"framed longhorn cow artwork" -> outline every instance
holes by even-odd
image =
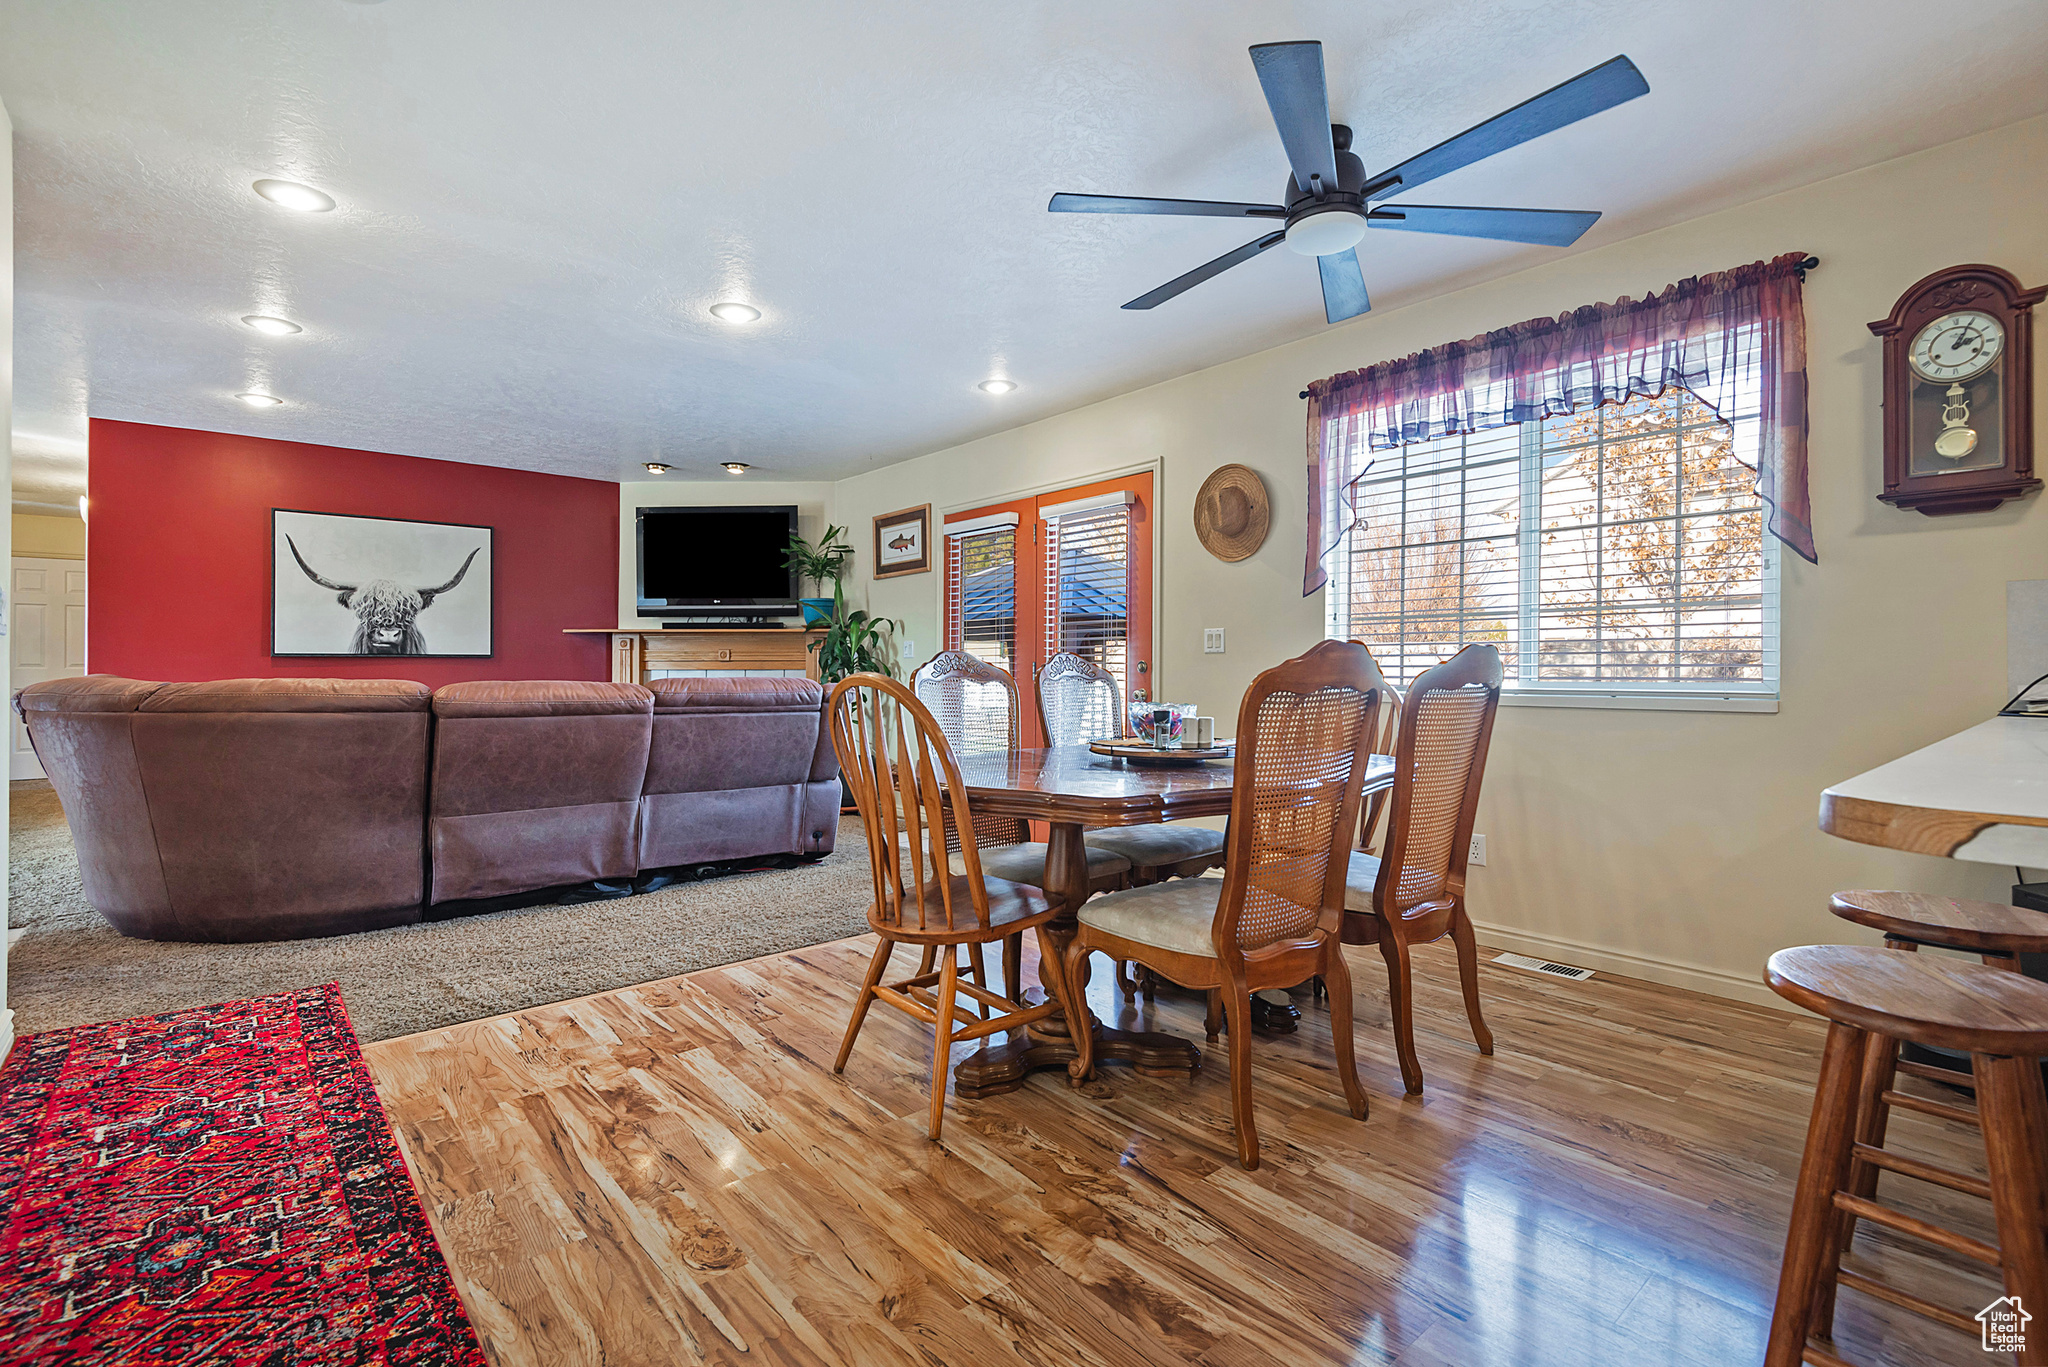
[[[926,572],[932,568],[928,542],[929,536],[930,508],[929,504],[875,517],[875,552],[873,578],[881,579]]]
[[[273,509],[272,608],[272,656],[394,656],[479,658],[493,655],[494,564],[492,527],[279,509]]]

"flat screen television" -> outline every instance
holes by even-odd
[[[638,611],[646,617],[771,617],[796,614],[799,610],[793,572],[784,564],[788,543],[799,527],[795,506],[704,506],[639,508],[636,520]]]

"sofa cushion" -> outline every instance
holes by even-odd
[[[40,682],[29,685],[15,694],[14,703],[17,713],[46,712],[84,713],[91,712],[120,713],[133,712],[164,684],[133,680],[111,675],[89,675]]]
[[[650,714],[654,697],[647,689],[635,684],[570,681],[471,681],[444,686],[433,693],[433,712],[441,718],[498,718]]]
[[[824,697],[822,686],[814,679],[751,677],[746,678],[671,678],[656,680],[649,686],[654,696],[654,710],[658,713],[701,711],[796,712],[819,712]]]
[[[425,685],[407,680],[308,678],[247,678],[200,682],[168,683],[156,688],[137,709],[144,712],[350,713],[355,712],[426,712],[430,706],[431,692]]]

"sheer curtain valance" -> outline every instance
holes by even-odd
[[[1798,252],[1673,284],[1652,298],[1590,305],[1555,318],[1541,318],[1315,382],[1308,387],[1309,534],[1304,596],[1324,586],[1324,561],[1353,525],[1352,486],[1367,473],[1376,453],[1409,443],[1560,416],[1596,406],[1659,396],[1675,385],[1688,391],[1723,418],[1754,412],[1759,416],[1759,449],[1739,454],[1757,473],[1756,491],[1768,507],[1768,531],[1808,561],[1817,561],[1809,522],[1804,337],[1800,269],[1806,253]]]

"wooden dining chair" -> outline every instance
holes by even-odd
[[[928,710],[958,756],[1000,753],[1019,749],[1020,735],[1017,685],[1010,673],[965,651],[943,651],[915,670],[911,680],[911,691]],[[1043,888],[1047,843],[1029,840],[1028,823],[1010,818],[977,817],[976,837],[989,875]],[[1122,887],[1130,870],[1130,861],[1118,853],[1090,846],[1087,855],[1090,894]]]
[[[1020,747],[1018,690],[1012,674],[966,651],[942,651],[913,672],[910,689],[929,711],[957,756],[1012,752]],[[976,838],[988,875],[1041,888],[1046,882],[1047,843],[1031,840],[1027,821],[986,815],[977,819]],[[1125,886],[1131,869],[1127,858],[1110,850],[1087,847],[1088,895]],[[1005,941],[1002,956],[1005,990],[1021,1000],[1021,933]],[[949,836],[956,872],[963,872],[957,838]],[[927,948],[921,971],[930,969],[937,951]]]
[[[1053,966],[1052,986],[1061,1000],[1058,951],[1044,936],[1044,926],[1058,910],[1038,888],[989,876],[981,860],[973,815],[954,754],[935,718],[903,685],[880,675],[861,673],[837,683],[828,704],[835,750],[865,827],[875,890],[867,918],[878,942],[833,1068],[843,1072],[871,1004],[881,1001],[935,1028],[929,1138],[940,1138],[951,1046],[1027,1026],[1058,1008],[1054,999],[1029,1007],[987,990],[986,981],[962,982],[959,955],[964,946],[972,969],[980,963],[982,946],[1036,930],[1043,964]],[[895,982],[882,981],[897,943],[915,944],[928,951],[917,973]],[[962,993],[980,1007],[980,1017],[966,1014],[958,1005]],[[968,820],[948,819],[965,806]]]
[[[1107,669],[1077,654],[1063,651],[1053,656],[1037,674],[1035,691],[1040,719],[1049,745],[1073,745],[1100,738],[1124,736],[1128,714],[1119,682]],[[1202,826],[1162,823],[1086,832],[1085,843],[1123,857],[1130,863],[1132,884],[1199,875],[1223,863],[1224,832]]]
[[[1421,1094],[1424,1079],[1414,1046],[1410,947],[1451,936],[1455,943],[1466,1009],[1481,1054],[1493,1054],[1493,1038],[1483,1019],[1478,993],[1476,944],[1463,896],[1474,817],[1502,680],[1500,657],[1491,645],[1468,645],[1451,658],[1422,673],[1409,688],[1395,748],[1395,780],[1389,792],[1387,833],[1379,856],[1359,850],[1349,854],[1342,936],[1347,944],[1377,943],[1387,964],[1397,1053],[1407,1093]]]
[[[1113,893],[1084,905],[1065,960],[1064,982],[1084,984],[1085,957],[1093,951],[1131,960],[1193,990],[1217,989],[1229,1019],[1232,1105],[1240,1159],[1246,1170],[1258,1167],[1259,1151],[1250,1092],[1251,992],[1323,977],[1330,987],[1332,1028],[1339,1075],[1353,1117],[1365,1119],[1368,1106],[1353,1058],[1351,985],[1340,942],[1349,837],[1354,830],[1385,683],[1367,652],[1353,642],[1323,641],[1302,656],[1258,675],[1242,701],[1238,724],[1231,827],[1223,877],[1162,882]],[[1088,1032],[1077,1032],[1070,1076],[1078,1082],[1092,1073],[1093,1047]]]
[[[1364,798],[1361,808],[1361,821],[1357,848],[1368,853],[1378,853],[1374,844],[1380,823],[1388,804],[1390,790],[1384,788]],[[1403,699],[1398,689],[1389,684],[1384,700],[1380,735],[1374,746],[1375,754],[1392,755],[1397,742]]]

